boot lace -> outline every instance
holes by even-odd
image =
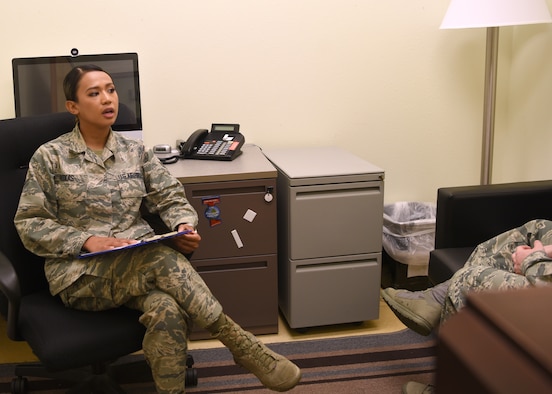
[[[234,354],[234,360],[237,364],[242,365],[242,361],[246,361],[253,362],[263,369],[268,372],[275,368],[277,360],[272,351],[255,339],[250,338],[249,335],[238,335],[236,339],[236,344],[240,354]]]

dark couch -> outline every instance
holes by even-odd
[[[533,219],[552,219],[552,181],[525,182],[442,188],[438,190],[435,237],[435,249],[430,253],[429,268],[429,278],[432,284],[440,283],[450,278],[457,270],[461,268],[477,245],[505,231],[519,226]]]

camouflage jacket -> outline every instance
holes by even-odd
[[[25,247],[35,254],[46,258],[45,271],[51,290],[55,294],[65,288],[87,271],[87,259],[77,259],[84,243],[92,235],[139,239],[153,235],[153,230],[142,217],[140,211],[142,204],[151,212],[159,215],[168,228],[175,229],[181,222],[197,226],[197,214],[186,198],[183,186],[171,175],[150,150],[146,150],[141,142],[128,139],[115,132],[110,132],[104,151],[98,154],[87,148],[77,125],[72,132],[63,135],[39,147],[31,159],[27,175],[14,221],[18,232]]]
[[[532,285],[539,286],[552,284],[552,258],[548,257],[544,251],[535,251],[524,259],[521,267],[522,273]]]

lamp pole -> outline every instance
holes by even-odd
[[[486,185],[491,183],[492,173],[493,149],[494,141],[494,132],[496,97],[497,71],[497,63],[499,27],[487,27],[486,52],[485,77],[484,94],[483,127],[482,155],[481,170],[481,184]]]
[[[441,29],[471,28],[487,28],[483,118],[483,133],[481,165],[481,184],[485,185],[491,183],[492,174],[494,134],[496,89],[497,81],[497,61],[499,30],[499,26],[510,26],[545,23],[551,23],[552,19],[546,0],[451,0],[444,18],[441,24]]]

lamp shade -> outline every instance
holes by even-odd
[[[485,27],[494,27],[518,25],[530,24],[549,23],[552,21],[546,0],[451,0],[449,7],[440,27],[442,29],[468,28]]]

